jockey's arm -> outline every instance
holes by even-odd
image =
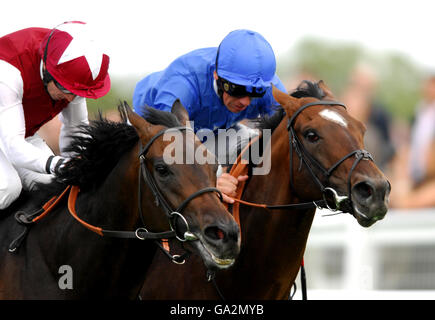
[[[76,132],[79,125],[86,125],[89,123],[88,116],[87,106],[85,98],[76,96],[68,105],[59,115],[59,119],[61,123],[61,126],[59,140],[59,148],[61,156],[68,158],[73,156],[65,151],[71,141],[71,135],[77,134]]]
[[[13,85],[14,83],[6,85],[4,82],[0,82],[0,138],[1,148],[9,160],[14,166],[23,168],[42,173],[46,173],[46,165],[49,157],[42,151],[25,140],[25,122],[24,111],[22,103],[22,79],[21,81],[21,87]]]

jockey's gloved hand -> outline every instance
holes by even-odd
[[[46,165],[46,169],[47,173],[52,174],[58,174],[61,169],[62,171],[62,169],[68,160],[66,158],[58,156],[50,156],[47,161]]]

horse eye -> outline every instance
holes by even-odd
[[[170,173],[170,172],[167,166],[163,165],[156,165],[155,168],[155,170],[160,176],[165,177],[169,175]]]
[[[317,142],[320,138],[317,134],[317,133],[311,130],[307,131],[304,135],[305,137],[309,142],[313,143]]]

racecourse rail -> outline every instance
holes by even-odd
[[[384,220],[378,222],[369,228],[360,227],[356,220],[348,214],[342,214],[327,217],[331,212],[324,210],[317,211],[309,237],[304,259],[307,273],[308,299],[424,299],[435,299],[435,208],[425,209],[390,210]],[[298,287],[295,299],[301,299],[299,275],[296,283]]]

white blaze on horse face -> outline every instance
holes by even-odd
[[[333,121],[334,122],[346,128],[347,128],[347,121],[337,112],[329,109],[325,109],[320,112],[319,113],[320,116],[327,120]]]

